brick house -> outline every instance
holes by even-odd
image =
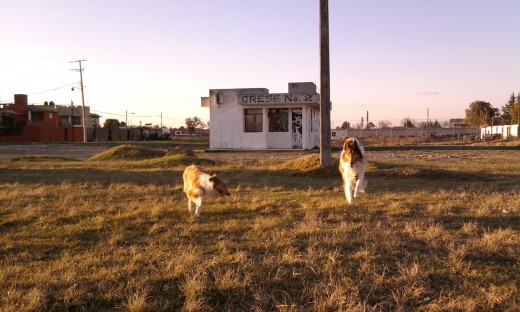
[[[16,94],[14,103],[0,105],[0,142],[83,142],[82,110],[80,107],[73,107],[61,105],[56,105],[52,102],[41,105],[29,105],[27,95],[21,94]],[[85,112],[87,116],[87,134],[89,134],[89,129],[99,124],[99,115],[90,115],[90,107],[85,107]]]

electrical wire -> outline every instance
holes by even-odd
[[[78,82],[73,82],[75,83],[70,83],[66,85],[59,87],[48,90],[35,93],[29,94],[31,96],[40,94],[49,92],[61,89],[65,87],[68,87],[76,84]]]
[[[69,84],[58,87],[51,89],[34,93],[28,95],[31,96],[37,95],[49,92],[58,90],[63,88],[72,86],[78,83],[76,82],[72,83],[69,83]],[[10,98],[12,99],[5,100],[1,100],[0,103],[14,102],[14,98]]]
[[[67,58],[61,57],[47,56],[31,54],[27,53],[19,52],[4,50],[0,50],[0,53],[4,54],[8,54],[14,56],[29,58],[39,58],[59,61],[69,59]]]

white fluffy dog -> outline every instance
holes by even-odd
[[[352,204],[353,198],[357,198],[360,192],[364,192],[367,182],[365,179],[365,170],[367,162],[367,158],[364,149],[357,139],[352,137],[350,137],[345,140],[340,158],[339,167],[344,183],[344,190],[346,198],[348,204]]]
[[[222,196],[226,195],[229,196],[230,194],[225,184],[215,173],[211,174],[204,172],[202,168],[198,166],[192,165],[185,169],[183,175],[184,187],[184,191],[188,199],[188,208],[191,213],[193,210],[193,204],[196,204],[195,216],[199,218],[204,198],[214,193],[218,193]]]

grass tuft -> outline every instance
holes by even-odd
[[[338,169],[339,163],[339,158],[333,157],[332,159],[332,163],[330,168],[321,168],[320,163],[320,156],[316,154],[312,154],[304,156],[295,159],[289,160],[281,164],[281,168],[285,169],[296,170],[297,175],[301,173],[315,175],[336,176],[340,174]]]
[[[88,160],[93,161],[105,161],[128,160],[141,160],[162,157],[166,155],[166,152],[159,150],[145,148],[137,146],[125,145],[119,145],[121,146],[114,147],[104,152],[95,155]]]
[[[217,162],[213,160],[206,158],[201,158],[194,155],[193,156],[182,154],[171,154],[163,157],[151,159],[144,161],[143,165],[147,166],[148,165],[154,167],[166,168],[173,167],[193,165],[210,165],[212,166],[217,164]]]

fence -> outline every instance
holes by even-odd
[[[341,129],[331,130],[331,135],[332,139],[338,139],[342,137],[356,137],[360,138],[367,137],[378,137],[423,136],[427,136],[427,129],[421,128],[383,128],[381,129]],[[455,137],[466,135],[476,136],[480,133],[480,129],[467,127],[459,127],[455,128],[434,128],[428,129],[429,135],[438,136],[457,136]]]

